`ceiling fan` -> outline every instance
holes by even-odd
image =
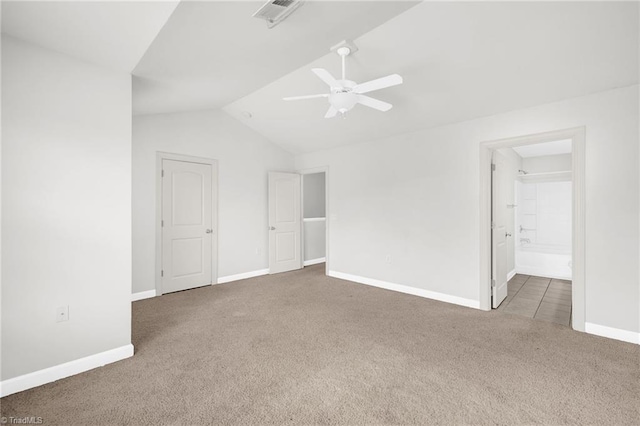
[[[402,78],[399,74],[394,74],[359,84],[346,79],[346,69],[345,65],[346,57],[353,52],[355,46],[349,47],[343,43],[335,50],[342,60],[342,79],[336,80],[327,70],[320,68],[315,68],[311,70],[315,74],[330,87],[330,93],[303,96],[287,97],[282,99],[286,101],[319,98],[328,98],[330,107],[324,118],[330,118],[335,117],[339,112],[343,115],[357,104],[360,104],[384,112],[392,109],[392,104],[369,97],[363,94],[404,83]]]

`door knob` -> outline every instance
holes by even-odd
[[[270,225],[269,230],[271,230],[272,231],[276,229],[275,227],[271,226]]]
[[[206,232],[208,234],[213,233],[213,230],[211,229],[207,229]]]
[[[513,235],[510,233],[506,233],[505,237],[506,235],[506,237],[510,237]]]

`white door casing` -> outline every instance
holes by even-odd
[[[162,159],[162,294],[213,284],[213,272],[213,217],[212,180],[213,173],[212,164],[208,164]]]
[[[301,212],[301,176],[295,173],[269,172],[268,192],[269,214],[269,272],[273,274],[302,268],[301,231],[302,227]]]
[[[507,296],[508,292],[507,239],[507,182],[505,182],[505,157],[497,151],[494,151],[493,156],[491,180],[492,184],[492,267],[492,307],[496,309]]]

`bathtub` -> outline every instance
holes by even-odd
[[[516,247],[515,259],[516,273],[527,275],[531,275],[552,278],[572,280],[572,261],[571,246],[565,246],[524,243]]]

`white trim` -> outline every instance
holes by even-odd
[[[163,160],[170,160],[212,165],[212,225],[213,229],[212,242],[212,279],[218,275],[218,209],[219,205],[218,198],[218,168],[218,161],[214,159],[157,151],[156,154],[156,215],[155,238],[155,281],[156,295],[162,295],[162,264],[163,260],[162,251],[162,228],[161,224],[162,218],[162,178]]]
[[[251,278],[265,275],[269,274],[269,268],[249,272],[232,275],[227,276],[218,278],[217,283],[219,284],[236,281]]]
[[[585,324],[585,332],[591,334],[599,336],[627,342],[635,344],[640,344],[640,333],[600,325],[587,322]]]
[[[303,265],[305,266],[309,266],[317,264],[324,263],[326,260],[325,256],[321,258],[318,258],[304,261]]]
[[[507,277],[507,281],[511,280],[516,274],[516,270],[514,268],[512,271],[508,273]]]
[[[500,148],[520,146],[566,139],[572,139],[572,183],[573,199],[572,220],[573,224],[572,235],[572,310],[572,327],[579,331],[585,331],[586,306],[585,299],[585,271],[586,267],[585,252],[585,207],[586,203],[585,182],[586,173],[585,152],[585,126],[568,129],[481,143],[479,148],[480,160],[479,166],[480,178],[480,267],[480,309],[487,310],[491,309],[491,211],[491,197],[490,168],[492,151]]]
[[[154,289],[150,290],[141,292],[133,293],[132,296],[132,302],[149,298],[152,298],[156,296],[156,290]]]
[[[303,218],[303,222],[315,222],[326,221],[326,217],[317,217],[313,218]]]
[[[135,347],[131,344],[120,347],[47,368],[6,380],[0,382],[0,397],[4,397],[19,392],[49,383],[109,364],[133,356]]]
[[[527,267],[517,267],[517,273],[519,274],[546,278],[566,280],[572,280],[572,276],[568,275],[563,275],[549,274],[545,268]]]
[[[479,309],[479,302],[476,300],[468,299],[427,290],[399,284],[391,283],[375,279],[358,276],[335,271],[329,271],[328,275],[332,277],[341,279],[353,282],[372,286],[398,292],[426,298],[463,306],[472,308]]]

